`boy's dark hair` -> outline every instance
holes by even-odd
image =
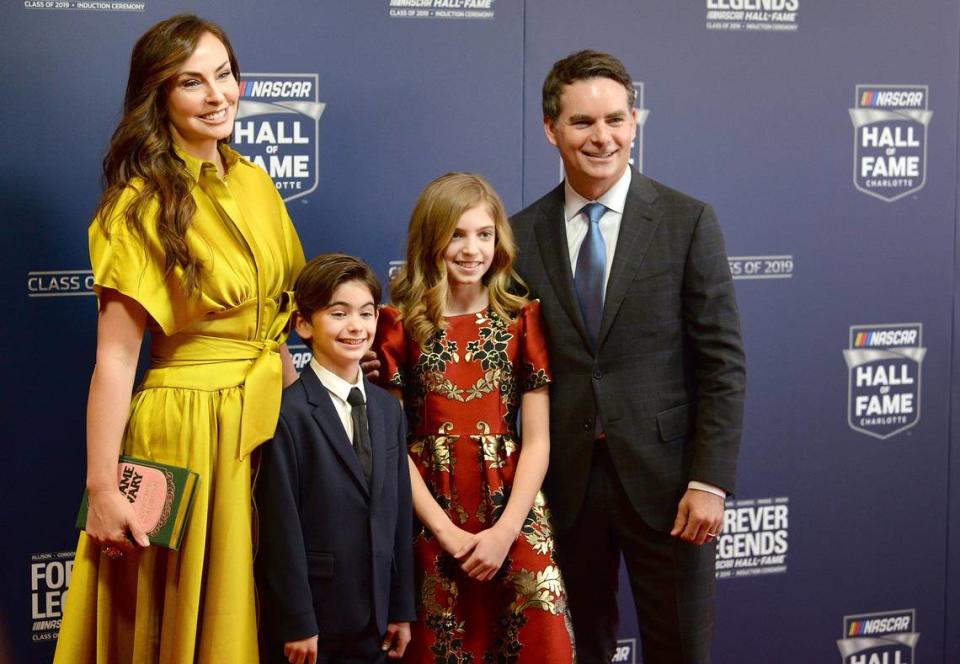
[[[375,305],[379,305],[381,296],[381,285],[376,275],[370,266],[361,259],[342,253],[325,253],[317,256],[308,261],[294,283],[295,300],[299,314],[308,320],[313,312],[328,306],[337,287],[346,282],[359,281],[366,285],[370,291]]]
[[[557,120],[561,112],[561,97],[564,87],[578,81],[596,78],[607,78],[619,83],[626,89],[628,108],[632,110],[636,101],[636,91],[631,78],[622,62],[610,54],[587,49],[574,53],[554,63],[544,82],[542,92],[542,107],[544,119]]]

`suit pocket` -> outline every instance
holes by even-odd
[[[687,403],[659,412],[656,417],[659,432],[662,442],[670,442],[686,436],[693,430],[696,403]]]
[[[307,559],[308,573],[311,578],[323,580],[329,580],[334,578],[335,572],[335,558],[332,554],[326,553],[321,553],[307,552]]]

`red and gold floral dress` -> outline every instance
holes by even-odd
[[[545,336],[538,301],[525,306],[515,320],[506,321],[490,311],[447,317],[448,328],[436,334],[423,349],[406,334],[396,309],[385,306],[380,315],[376,345],[384,385],[402,388],[410,424],[409,453],[434,498],[458,527],[473,533],[492,527],[505,508],[513,482],[522,442],[517,433],[517,414],[523,392],[545,386],[550,380]],[[414,542],[417,565],[418,621],[411,626],[413,634],[404,662],[462,664],[543,662],[560,663],[573,661],[572,634],[564,585],[556,561],[549,511],[540,491],[496,578],[482,583],[469,578],[425,528]]]

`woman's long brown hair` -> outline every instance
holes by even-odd
[[[202,267],[200,259],[190,253],[185,237],[197,209],[190,192],[194,184],[182,160],[176,155],[169,125],[167,102],[169,91],[180,66],[192,55],[202,35],[210,33],[222,42],[228,53],[233,76],[239,80],[239,69],[235,54],[226,35],[219,26],[196,16],[183,14],[171,17],[156,24],[140,37],[132,52],[122,117],[112,137],[103,164],[104,191],[95,214],[108,235],[108,222],[116,212],[122,213],[126,222],[142,239],[146,238],[143,218],[151,202],[157,202],[156,230],[164,254],[166,275],[179,266],[183,271],[182,285],[189,294],[198,288]],[[136,192],[122,210],[115,210],[128,186]]]

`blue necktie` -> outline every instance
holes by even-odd
[[[599,226],[599,221],[607,209],[603,204],[594,202],[584,206],[581,211],[589,219],[589,228],[580,248],[576,264],[575,285],[581,311],[587,329],[595,348],[597,344],[602,315],[604,292],[604,282],[606,259],[606,248]]]

